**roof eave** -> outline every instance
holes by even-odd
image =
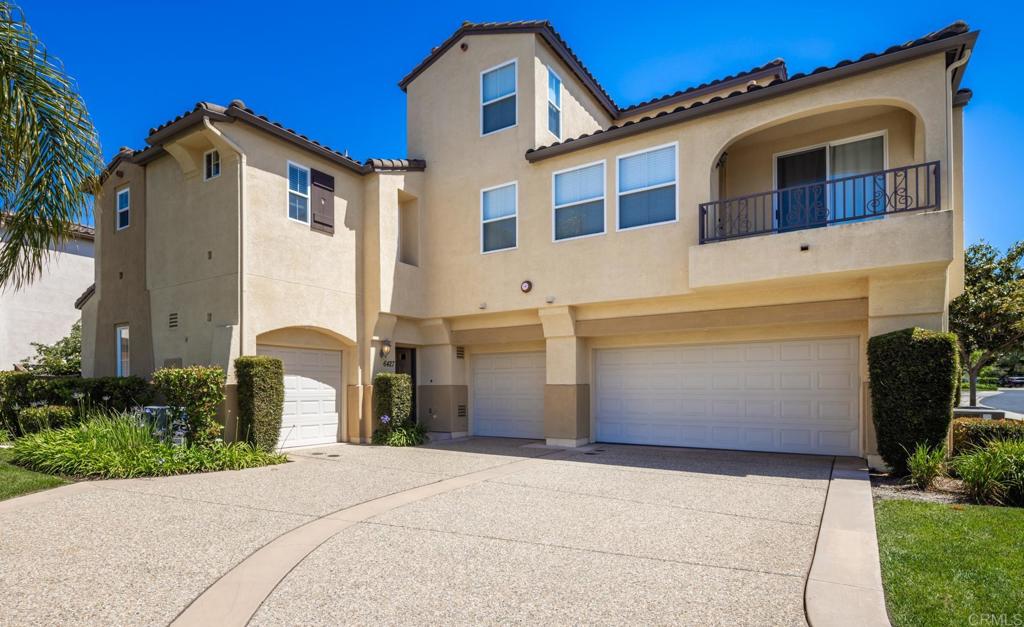
[[[786,77],[786,69],[784,64],[776,64],[753,71],[737,75],[729,79],[661,98],[655,99],[647,103],[633,107],[629,107],[620,110],[617,120],[656,110],[673,104],[705,95],[770,76]]]
[[[833,68],[817,73],[809,74],[777,84],[715,100],[706,104],[692,105],[688,108],[663,114],[562,143],[527,151],[525,158],[532,163],[537,162],[570,152],[601,144],[701,117],[819,85],[941,52],[955,50],[960,54],[973,46],[979,31],[972,31],[961,34]],[[960,67],[961,76],[965,67]]]

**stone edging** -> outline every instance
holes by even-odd
[[[808,622],[812,627],[851,626],[867,626],[890,627],[882,583],[869,475],[863,459],[839,456],[834,463],[812,564],[805,589],[805,609]]]

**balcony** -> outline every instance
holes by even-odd
[[[704,244],[762,235],[804,230],[845,223],[880,220],[892,214],[940,209],[940,162],[930,162],[849,176],[700,204],[699,243]]]

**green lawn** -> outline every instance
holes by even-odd
[[[896,627],[915,625],[965,625],[969,624],[1024,625],[1024,509],[969,505],[953,505],[897,500],[884,500],[876,503],[876,520],[884,585],[890,617]]]
[[[66,482],[58,477],[27,470],[9,463],[13,454],[11,449],[0,449],[0,500],[8,499],[17,496],[62,485]]]

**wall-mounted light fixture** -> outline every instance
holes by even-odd
[[[380,354],[381,358],[386,358],[390,354],[392,347],[391,341],[386,339],[381,341]]]

